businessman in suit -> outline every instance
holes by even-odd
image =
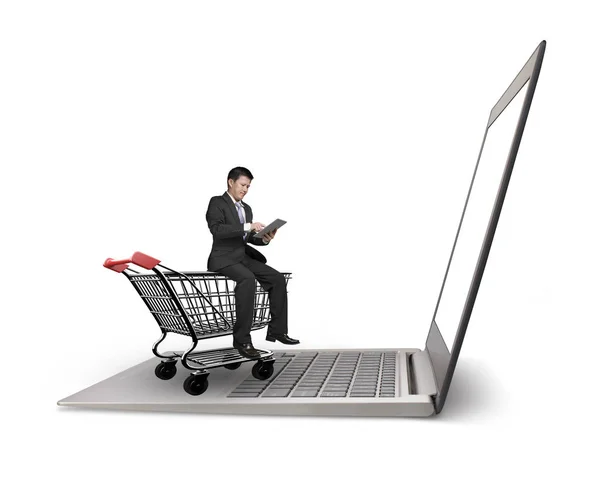
[[[244,356],[250,358],[260,357],[260,353],[253,347],[250,334],[253,319],[255,280],[268,292],[272,318],[268,328],[266,339],[273,342],[278,341],[284,344],[299,344],[299,341],[288,336],[287,331],[287,293],[285,279],[283,275],[266,264],[266,257],[249,245],[264,246],[270,243],[275,237],[277,229],[257,239],[255,234],[266,226],[259,222],[253,222],[253,216],[251,207],[242,201],[249,189],[253,176],[249,170],[243,167],[236,167],[229,172],[227,180],[227,190],[223,195],[211,198],[206,215],[208,226],[213,237],[212,249],[208,261],[208,270],[218,272],[227,276],[235,281],[236,321],[233,330],[233,346]]]

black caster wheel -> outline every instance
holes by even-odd
[[[184,389],[188,394],[196,396],[203,394],[207,390],[208,386],[208,379],[207,375],[197,375],[191,374],[184,382]]]
[[[252,369],[252,374],[256,379],[265,380],[271,377],[274,371],[274,367],[273,362],[265,363],[261,362],[257,362]]]
[[[239,363],[229,364],[224,365],[225,368],[229,370],[233,370],[238,369],[241,365],[241,363],[237,362]]]
[[[176,374],[177,370],[176,366],[176,362],[162,362],[156,366],[155,371],[155,375],[160,379],[165,380],[169,380],[173,378]]]

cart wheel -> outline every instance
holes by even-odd
[[[165,380],[169,380],[173,378],[176,374],[177,370],[176,366],[176,362],[160,362],[155,369],[155,375],[160,379]]]
[[[238,369],[241,365],[241,363],[237,362],[239,363],[228,364],[224,365],[225,368],[229,370],[233,370]]]
[[[184,389],[188,394],[196,396],[203,394],[207,390],[208,386],[208,379],[206,375],[197,375],[191,374],[184,382]]]
[[[256,379],[265,380],[271,377],[274,371],[273,361],[268,363],[257,362],[252,369],[252,374]]]

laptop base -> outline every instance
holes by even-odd
[[[59,401],[57,405],[85,408],[142,411],[198,413],[310,416],[372,416],[395,417],[423,417],[433,415],[435,411],[431,397],[424,394],[412,394],[395,397],[378,397],[374,398],[356,397],[333,398],[325,397],[312,398],[298,397],[290,397],[286,399],[264,397],[258,398],[226,397],[235,387],[251,375],[252,363],[244,363],[236,370],[231,371],[224,368],[210,369],[208,391],[196,397],[186,393],[183,388],[183,382],[191,373],[178,364],[176,376],[169,380],[162,380],[157,378],[154,371],[160,360],[154,357]],[[305,350],[287,349],[277,353],[286,354]]]

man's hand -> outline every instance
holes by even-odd
[[[274,238],[277,231],[277,229],[275,229],[270,232],[271,233],[266,233],[262,238],[268,242],[269,242]]]
[[[265,226],[265,225],[259,222],[254,222],[256,223],[251,223],[251,232],[258,232],[262,230]]]

